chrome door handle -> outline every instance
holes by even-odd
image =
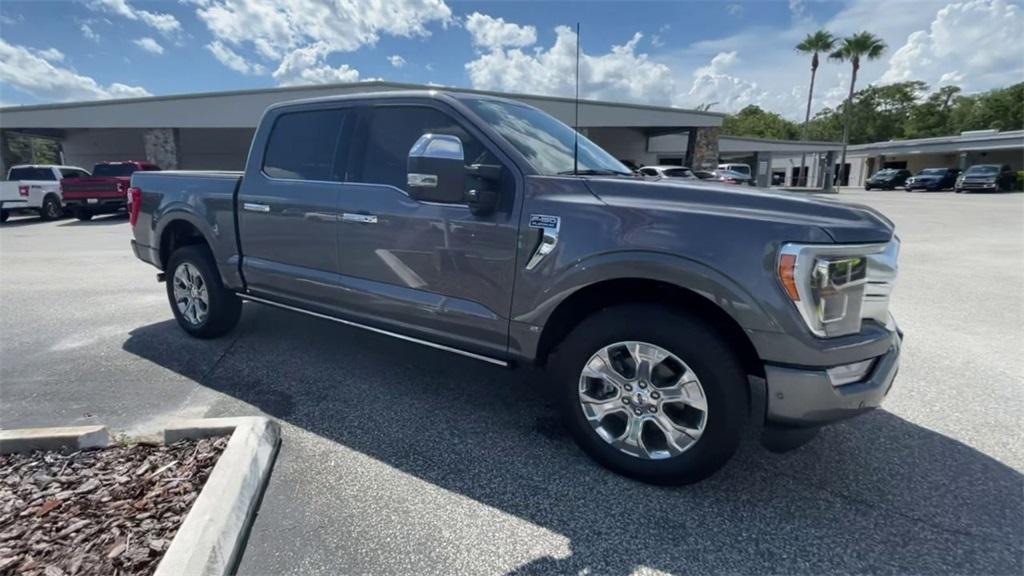
[[[343,213],[342,216],[342,221],[347,222],[352,222],[370,224],[376,224],[378,220],[377,216],[365,214]]]
[[[261,212],[266,213],[270,211],[270,206],[266,204],[256,203],[251,203],[247,202],[243,204],[243,209],[248,211]]]

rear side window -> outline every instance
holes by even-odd
[[[25,167],[11,169],[9,176],[9,180],[13,181],[20,180],[45,181],[52,181],[56,179],[51,168]]]
[[[352,161],[354,172],[349,175],[349,181],[389,185],[407,191],[407,167],[409,151],[420,136],[430,133],[452,135],[459,137],[463,144],[465,164],[497,164],[496,160],[476,138],[472,136],[447,114],[432,108],[420,106],[377,107],[368,112],[366,121],[360,123],[353,140],[353,156]]]
[[[345,115],[344,110],[317,110],[291,113],[280,116],[276,121],[270,134],[264,158],[263,171],[272,178],[330,181],[343,180],[344,167],[337,164],[339,136]]]

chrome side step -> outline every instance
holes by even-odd
[[[499,366],[509,367],[509,363],[506,361],[448,346],[389,331],[329,315],[316,312],[297,307],[284,304],[243,293],[238,293],[239,298],[280,308],[336,322],[345,325],[365,330],[409,342],[457,354]]]

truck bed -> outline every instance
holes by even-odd
[[[205,235],[226,285],[242,284],[237,268],[239,259],[234,209],[235,194],[243,176],[241,171],[180,171],[138,171],[132,175],[131,185],[142,190],[142,204],[134,231],[134,248],[139,257],[162,269],[167,255],[160,252],[161,246],[155,245],[154,238],[159,238],[166,224],[179,216],[194,224],[197,231]]]

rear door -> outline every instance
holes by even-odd
[[[414,103],[378,104],[365,109],[352,136],[352,154],[349,160],[348,181],[342,186],[340,198],[341,222],[338,228],[340,279],[345,308],[369,322],[465,349],[502,356],[507,350],[508,321],[514,278],[518,219],[516,213],[518,177],[514,166],[473,127],[444,105],[419,101]],[[497,211],[485,216],[473,215],[466,204],[417,201],[407,193],[407,163],[409,150],[420,136],[427,133],[455,135],[463,142],[465,164],[502,164],[502,181],[496,184],[502,197]]]
[[[335,106],[328,108],[287,109],[265,119],[255,139],[263,145],[253,149],[238,196],[239,235],[243,257],[242,268],[248,288],[253,292],[311,307],[333,307],[336,303],[338,248],[338,204],[341,182],[344,177],[344,145],[341,137],[349,121],[350,113],[347,108]]]

